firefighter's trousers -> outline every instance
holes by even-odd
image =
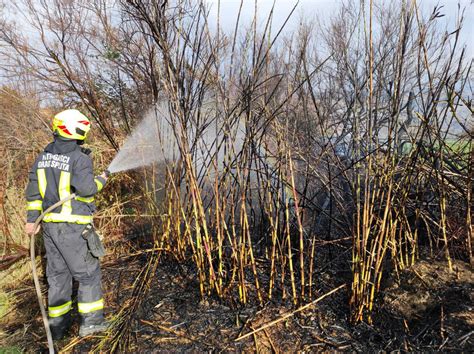
[[[79,284],[77,299],[78,305],[78,311],[81,316],[81,323],[85,325],[99,324],[103,321],[103,311],[104,303],[101,286],[101,274],[99,260],[91,255],[88,249],[86,240],[81,235],[86,225],[81,225],[69,223],[42,223],[47,262],[46,273],[49,286],[48,299],[48,311],[50,326],[60,327],[69,322],[72,305],[71,299],[73,277]]]

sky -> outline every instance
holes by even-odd
[[[442,11],[445,16],[438,21],[442,24],[447,25],[448,29],[454,29],[459,2],[461,8],[466,7],[464,27],[460,37],[461,43],[466,43],[466,57],[472,60],[474,56],[474,0],[418,0],[419,6],[424,9],[424,13],[431,12],[434,6],[438,4],[443,6]],[[323,22],[328,20],[337,10],[343,0],[300,0],[296,10],[285,28],[286,32],[295,29],[302,18],[309,22],[313,19],[319,18]],[[243,0],[242,12],[240,22],[242,26],[249,27],[254,14],[255,1],[257,1],[259,28],[263,29],[265,20],[269,14],[274,0]],[[226,33],[233,33],[240,5],[241,0],[220,0],[220,26]],[[280,28],[296,3],[296,0],[275,0],[275,8],[272,26],[272,33],[276,33],[276,29]],[[14,12],[10,5],[7,17],[11,16],[18,20],[18,24],[24,33],[32,37],[38,35],[36,31]],[[206,0],[210,6],[211,10],[209,17],[211,28],[216,28],[218,6],[219,0]],[[363,0],[345,0],[357,3]],[[402,0],[375,0],[379,1],[395,1],[399,2]],[[0,85],[4,80],[0,72]],[[115,0],[110,0],[111,4],[115,4]],[[370,0],[365,0],[367,4]]]
[[[297,26],[301,18],[308,20],[319,18],[323,21],[327,20],[340,6],[341,0],[300,0],[296,9],[286,28],[291,31]],[[458,0],[418,0],[418,5],[425,10],[424,13],[429,12],[438,4],[444,6],[441,11],[445,16],[439,22],[448,26],[448,30],[455,26],[458,7]],[[474,38],[474,0],[459,0],[461,8],[466,7],[464,28],[460,38],[462,42],[467,44],[467,53],[472,59],[474,56],[474,44],[472,38]],[[231,33],[234,29],[241,1],[242,0],[220,0],[220,25],[224,32]],[[279,28],[283,23],[297,1],[293,0],[275,0],[275,7],[273,24],[273,28]],[[245,26],[250,24],[255,8],[255,0],[243,0],[240,23]],[[273,4],[273,0],[257,0],[258,18],[262,29],[264,25],[262,22],[267,18]],[[216,19],[218,10],[218,0],[206,0],[211,7],[210,19]],[[384,0],[387,1],[401,1],[399,0]],[[215,22],[210,25],[215,26]]]

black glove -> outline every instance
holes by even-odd
[[[94,257],[98,258],[102,257],[106,255],[106,253],[101,241],[100,237],[96,232],[94,228],[91,224],[88,224],[82,233],[82,237],[87,241],[87,243],[89,250]]]

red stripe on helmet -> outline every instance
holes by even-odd
[[[91,123],[88,121],[79,121],[79,123],[81,123],[87,126],[88,125]]]
[[[65,133],[72,136],[72,135],[66,127],[65,125],[58,126],[59,130],[60,129]]]

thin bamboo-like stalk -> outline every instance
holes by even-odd
[[[300,280],[301,284],[300,295],[302,300],[306,299],[305,298],[305,273],[304,266],[305,268],[304,253],[304,232],[303,228],[301,212],[298,201],[298,197],[295,186],[295,182],[293,164],[291,156],[290,152],[288,156],[289,164],[290,178],[292,190],[292,194],[294,201],[295,214],[297,219],[299,239],[299,245],[300,259],[299,257],[300,265]]]

